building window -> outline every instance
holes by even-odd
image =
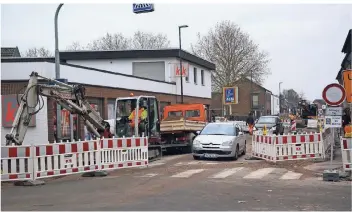
[[[204,85],[204,70],[201,70],[201,84]]]
[[[259,96],[257,95],[253,95],[252,98],[252,103],[253,107],[258,107],[259,105]]]
[[[194,84],[197,84],[197,70],[195,67],[193,71],[194,75]]]
[[[108,119],[114,119],[115,111],[114,112],[115,104],[115,100],[111,99],[109,99],[108,102],[107,106],[108,114]]]

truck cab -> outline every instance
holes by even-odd
[[[176,119],[182,117],[187,120],[194,121],[208,122],[208,111],[206,107],[202,104],[176,104],[174,105],[169,105],[164,108],[163,121],[174,119]]]

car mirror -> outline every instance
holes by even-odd
[[[239,132],[238,135],[243,135],[243,132]]]
[[[196,134],[199,135],[200,133],[200,131],[196,131]]]

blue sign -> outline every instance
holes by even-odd
[[[154,4],[133,4],[133,12],[137,14],[142,13],[146,13],[155,11],[154,10]]]
[[[224,104],[234,104],[238,103],[235,101],[237,100],[236,97],[236,87],[224,87],[223,90],[223,96],[224,94],[223,98]]]

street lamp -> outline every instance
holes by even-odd
[[[279,82],[279,114],[281,114],[281,84],[284,82]]]
[[[58,40],[59,42],[58,35],[58,17],[60,10],[63,5],[61,2],[57,8],[56,12],[55,13],[54,23],[55,27],[55,76],[57,80],[60,78],[60,62],[59,47]],[[60,140],[61,136],[61,107],[59,104],[55,104],[57,105],[56,118],[56,138],[57,142]],[[71,135],[71,138],[73,138],[73,135]]]
[[[180,65],[180,69],[181,85],[181,104],[183,104],[183,72],[182,65],[181,50],[182,52],[181,43],[181,30],[182,28],[186,28],[189,26],[187,25],[182,25],[178,27],[179,29],[179,51]]]

